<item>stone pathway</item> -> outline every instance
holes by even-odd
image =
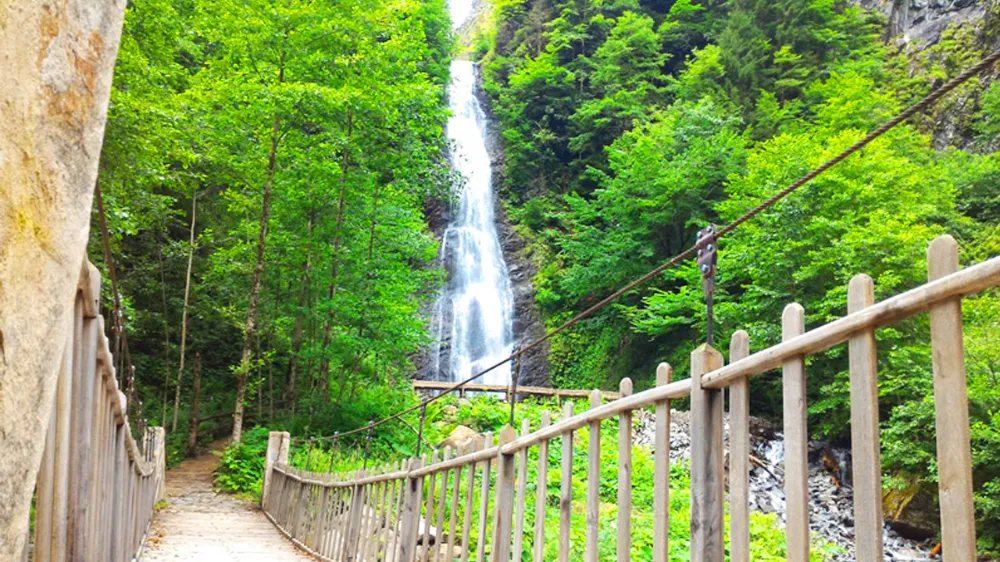
[[[167,492],[169,505],[156,514],[150,534],[139,562],[314,562],[313,558],[296,548],[269,522],[256,505],[239,500],[228,494],[216,494],[213,490],[213,473],[219,461],[218,452],[224,444],[220,442],[212,446],[213,450],[194,459],[186,460],[167,473]]]

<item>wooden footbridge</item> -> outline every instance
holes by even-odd
[[[806,357],[846,343],[850,375],[856,560],[883,560],[876,330],[929,311],[934,376],[942,536],[946,561],[975,561],[975,528],[961,305],[962,297],[1000,286],[1000,257],[959,270],[957,242],[943,235],[928,247],[928,283],[884,301],[875,303],[872,279],[858,274],[848,286],[848,315],[806,332],[803,307],[791,303],[783,313],[783,342],[751,354],[747,332],[738,331],[730,341],[728,365],[716,349],[703,345],[691,352],[691,376],[674,382],[671,366],[660,364],[654,388],[634,394],[628,379],[608,402],[601,391],[590,392],[590,408],[578,413],[568,401],[559,416],[546,412],[537,427],[503,428],[495,442],[489,435],[480,449],[449,449],[371,470],[336,474],[307,472],[288,466],[289,434],[270,434],[262,500],[263,515],[274,524],[271,537],[249,512],[238,524],[226,525],[231,507],[185,511],[189,496],[179,494],[174,527],[165,524],[155,538],[197,561],[195,554],[229,552],[231,560],[296,560],[306,553],[321,560],[379,562],[544,560],[545,540],[557,540],[558,562],[570,562],[573,501],[586,505],[584,561],[597,562],[599,529],[600,423],[619,419],[617,560],[627,562],[631,554],[632,458],[632,415],[637,409],[654,408],[655,416],[653,561],[668,561],[670,400],[691,398],[691,558],[697,561],[721,562],[727,549],[732,561],[749,561],[749,378],[780,368],[783,375],[788,560],[807,562],[810,548],[807,478]],[[29,545],[16,560],[128,562],[140,555],[156,503],[164,497],[164,440],[161,428],[149,428],[134,436],[97,305],[100,283],[96,269],[87,263],[78,277],[69,339],[61,356],[51,420],[42,436],[45,454],[33,483],[34,519],[15,531]],[[586,497],[572,497],[574,431],[589,427]],[[546,506],[558,504],[559,537],[545,537],[545,515],[528,521],[526,507],[533,504],[535,513],[547,514]],[[549,491],[550,449],[562,448],[558,495]],[[528,482],[528,450],[537,449],[537,480]],[[212,498],[210,469],[202,477],[201,492]],[[729,388],[729,424],[723,425],[724,389]],[[168,560],[155,547],[143,561]],[[194,533],[184,513],[204,521]],[[730,444],[728,474],[723,465],[725,440]],[[729,537],[723,534],[726,507],[730,516]],[[283,533],[301,552],[276,539]]]
[[[691,560],[708,562],[749,561],[749,378],[780,368],[783,382],[787,559],[807,562],[810,554],[807,449],[806,357],[846,343],[850,378],[856,560],[870,562],[883,560],[876,330],[928,311],[930,318],[943,554],[948,562],[970,562],[977,559],[961,298],[1000,286],[1000,257],[960,270],[956,240],[944,235],[929,245],[927,284],[876,303],[872,279],[860,274],[849,283],[847,316],[806,332],[803,307],[791,303],[782,315],[783,342],[753,353],[746,332],[733,335],[727,364],[720,352],[705,344],[692,351],[688,376],[674,382],[670,365],[659,365],[655,387],[635,394],[626,380],[617,397],[591,392],[589,409],[577,413],[569,402],[559,417],[545,415],[538,426],[506,427],[477,450],[450,450],[372,470],[338,474],[304,472],[288,465],[288,434],[272,434],[267,454],[262,510],[274,529],[250,522],[198,533],[164,524],[155,541],[181,546],[177,559],[240,560],[247,551],[267,560],[295,559],[303,553],[331,562],[544,561],[547,541],[555,541],[555,561],[570,562],[573,542],[583,540],[584,562],[600,560],[600,428],[603,421],[619,418],[616,560],[631,560],[633,487],[631,417],[637,409],[655,409],[654,490],[642,490],[654,507],[652,561],[669,561],[670,400],[691,398]],[[165,497],[164,436],[161,428],[145,428],[117,382],[134,376],[116,368],[99,310],[100,278],[85,257],[92,198],[124,5],[124,0],[66,0],[56,5],[34,0],[9,0],[0,7],[0,51],[5,55],[0,93],[5,118],[0,123],[0,224],[0,562],[128,562],[141,557],[156,504]],[[550,332],[549,337],[697,252],[714,253],[715,241],[1000,59],[998,52],[940,88],[839,155],[781,191],[744,216]],[[585,498],[573,498],[573,435],[589,427]],[[544,505],[558,505],[558,535],[545,536],[545,517],[527,517],[530,504],[545,515]],[[285,534],[300,551],[267,552],[252,545]],[[550,491],[549,450],[562,449],[558,494]],[[729,468],[724,467],[724,391],[729,388]],[[528,482],[528,451],[538,450],[537,481]],[[573,505],[585,505],[585,529],[573,529]],[[250,548],[219,550],[220,532]],[[723,526],[728,505],[730,520],[728,538]]]

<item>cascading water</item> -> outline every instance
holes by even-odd
[[[451,212],[451,218],[443,237],[441,256],[448,273],[448,285],[437,303],[438,347],[435,354],[436,378],[451,381],[462,380],[506,357],[512,350],[513,300],[512,286],[498,237],[495,221],[491,163],[486,146],[486,116],[476,96],[476,68],[470,61],[456,60],[451,63],[450,106],[452,115],[446,127],[451,146],[451,163],[463,180],[456,188],[457,201]],[[451,0],[449,4],[455,30],[463,25],[471,14],[474,0]],[[486,374],[478,383],[505,384],[510,380],[510,366],[505,365]],[[450,327],[447,365],[442,365],[440,348],[446,326]]]

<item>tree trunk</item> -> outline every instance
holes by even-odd
[[[159,234],[157,235],[157,251],[160,277],[161,279],[161,293],[163,309],[164,346],[164,374],[162,394],[162,408],[160,420],[160,425],[165,427],[167,416],[167,407],[169,387],[169,351],[170,341],[168,316],[169,310],[166,292],[166,288],[161,241]]]
[[[197,448],[199,421],[199,412],[200,390],[202,374],[202,365],[200,353],[196,352],[195,356],[194,371],[194,376],[188,434],[187,447],[187,457],[195,457],[197,454]]]
[[[331,269],[331,278],[329,286],[328,295],[331,305],[325,322],[318,377],[318,382],[321,389],[327,388],[329,371],[329,359],[327,352],[331,341],[334,313],[332,302],[337,293],[339,280],[340,250],[342,242],[342,231],[348,180],[349,156],[348,149],[345,145],[342,157],[342,171],[341,184],[338,197],[338,206],[333,244],[333,255]],[[347,122],[347,140],[350,144],[353,130],[353,111],[348,109]]]
[[[234,413],[233,429],[231,439],[235,444],[241,440],[247,384],[253,345],[256,335],[260,288],[264,265],[264,259],[271,201],[271,195],[276,166],[280,121],[276,113],[273,119],[271,144],[268,160],[267,178],[265,183],[259,225],[259,233],[256,256],[256,264],[251,282],[244,343],[239,369],[237,373],[237,389]]]
[[[241,441],[244,414],[244,403],[250,366],[249,364],[256,332],[259,301],[259,294],[264,265],[264,259],[271,201],[271,196],[276,169],[276,160],[280,137],[280,116],[275,112],[272,123],[271,141],[268,157],[267,171],[262,200],[262,205],[259,223],[259,232],[255,267],[251,282],[244,341],[240,364],[237,374],[237,388],[234,412],[234,421],[231,439],[235,444]],[[288,34],[286,30],[280,58],[278,73],[278,84],[284,83],[286,48]]]
[[[0,337],[0,429],[0,560],[22,560],[28,545],[29,512],[54,401],[58,371],[73,328],[74,302],[84,260],[115,59],[121,34],[125,0],[64,0],[57,4],[28,0],[0,1],[0,76],[0,104],[4,115],[0,126],[0,186]]]
[[[192,211],[189,241],[189,250],[182,315],[180,354],[174,401],[174,407],[171,428],[171,433],[175,432],[177,428],[179,407],[182,385],[182,377],[185,363],[188,310],[195,240],[196,217],[197,207],[197,193],[192,196]]]

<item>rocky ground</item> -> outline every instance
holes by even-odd
[[[843,548],[845,553],[834,559],[840,561],[854,560],[853,547],[854,542],[852,490],[844,477],[838,475],[847,473],[850,462],[850,452],[819,442],[811,442],[810,447],[810,525],[813,535]],[[750,509],[766,513],[776,513],[785,521],[785,497],[783,489],[783,460],[784,446],[781,435],[762,420],[751,419],[751,436],[753,452],[750,477]],[[935,543],[904,538],[886,524],[883,529],[883,536],[885,561],[926,561],[939,559],[929,557]],[[689,412],[673,410],[671,417],[671,460],[690,459]],[[635,443],[649,445],[654,440],[655,420],[652,412],[643,410],[635,412],[636,424]],[[728,436],[728,418],[726,422]]]

